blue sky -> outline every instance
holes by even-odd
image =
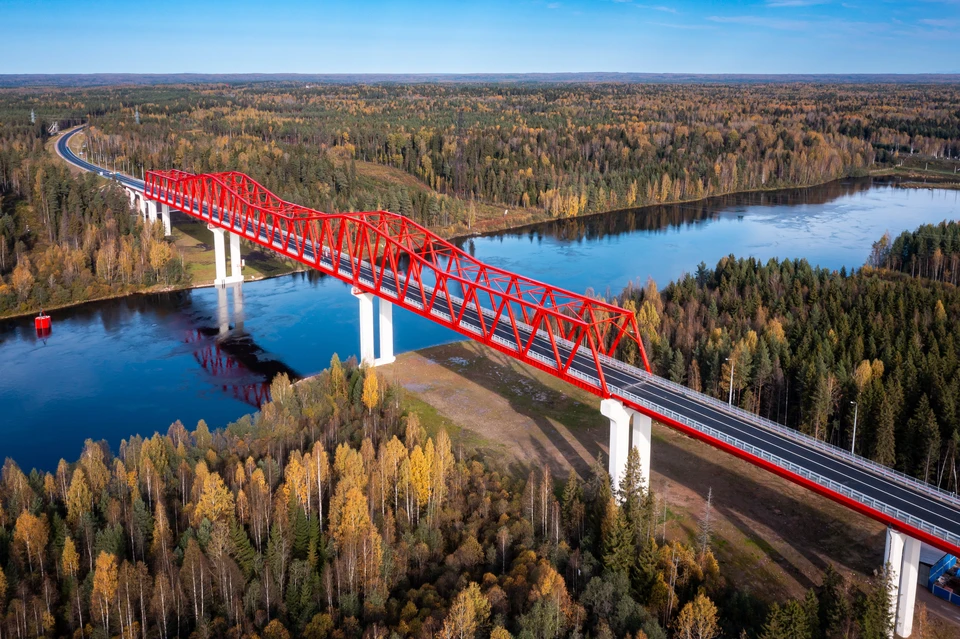
[[[626,71],[630,72],[753,73],[960,73],[960,0],[766,0],[715,2],[688,0],[491,0],[486,2],[422,0],[333,2],[324,0],[257,2],[230,0],[211,2],[174,0],[134,3],[116,1],[0,0],[0,73],[186,72],[413,73]]]

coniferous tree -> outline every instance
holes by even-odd
[[[612,497],[608,503],[601,530],[602,548],[602,555],[604,566],[614,572],[629,575],[635,561],[636,556],[632,533],[629,529],[623,510],[616,503]]]

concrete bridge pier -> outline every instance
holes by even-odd
[[[228,277],[226,266],[225,229],[208,224],[208,229],[212,231],[214,238],[216,276],[214,282],[214,286],[223,286],[243,282],[239,235],[230,232],[231,273]]]
[[[155,201],[146,200],[144,197],[144,202],[146,210],[146,214],[145,219],[152,224],[157,221],[158,213],[158,205]]]
[[[163,223],[164,229],[164,235],[168,237],[172,235],[171,221],[170,212],[170,206],[164,203],[159,203],[160,211],[160,215]]]
[[[885,565],[890,572],[891,582],[890,612],[894,620],[895,635],[906,638],[912,635],[919,567],[919,560],[921,545],[920,541],[889,528],[886,536]]]
[[[146,200],[143,194],[135,190],[131,189],[127,191],[130,201],[130,206],[136,210],[142,219],[146,220],[147,217]]]
[[[621,401],[614,399],[601,400],[601,414],[610,419],[609,458],[609,471],[614,490],[618,487],[626,468],[632,430],[632,446],[639,451],[642,479],[645,487],[649,486],[651,462],[651,437],[652,423],[651,418],[626,407]]]
[[[355,288],[351,292],[359,300],[360,330],[360,363],[373,367],[391,363],[395,361],[393,345],[392,303],[383,299],[379,299],[379,321],[380,357],[376,359],[374,349],[374,333],[373,294],[362,292]]]
[[[379,307],[379,325],[380,347],[380,357],[374,361],[376,366],[392,363],[395,361],[393,341],[392,303],[381,298],[378,301]]]

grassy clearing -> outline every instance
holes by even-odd
[[[172,221],[173,242],[183,256],[185,267],[193,283],[200,284],[212,282],[215,277],[215,270],[213,240],[211,231],[207,229],[206,224],[182,214],[174,213]],[[298,271],[298,264],[290,260],[283,259],[271,251],[266,251],[252,243],[241,241],[241,250],[246,265],[243,272],[246,279],[260,279]]]
[[[551,219],[548,215],[541,210],[510,207],[480,202],[473,202],[476,217],[472,226],[458,225],[436,230],[441,236],[450,237],[501,230]],[[370,162],[356,161],[357,177],[368,182],[364,185],[376,192],[383,190],[385,186],[401,186],[411,190],[435,193],[433,189],[421,182],[415,177],[399,169]]]
[[[652,488],[666,499],[666,528],[668,538],[694,540],[708,491],[712,488],[715,519],[713,546],[724,574],[739,586],[769,601],[799,596],[818,583],[828,562],[855,579],[865,578],[883,562],[883,526],[738,459],[655,423],[653,435]],[[598,398],[473,342],[460,342],[400,355],[397,362],[382,370],[404,387],[404,405],[419,412],[428,430],[455,424],[454,433],[494,463],[516,474],[525,474],[533,466],[548,465],[559,484],[572,467],[584,477],[600,453],[605,465],[609,422],[600,415]]]

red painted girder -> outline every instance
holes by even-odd
[[[610,355],[625,336],[635,342],[647,367],[648,364],[633,312],[486,265],[408,219],[386,212],[326,214],[283,202],[242,174],[234,173],[195,176],[179,171],[147,173],[146,194],[190,215],[229,230],[244,228],[243,237],[276,251],[279,242],[282,253],[422,315],[581,386],[606,395],[607,391],[599,355]],[[522,340],[515,308],[519,308],[524,323],[546,335],[553,352],[553,368],[530,355],[532,339]],[[599,383],[594,386],[570,375],[570,366],[581,348],[589,348]],[[337,270],[346,261],[351,265],[369,264],[374,286],[369,287],[359,280],[359,268],[350,268],[353,277],[346,277]],[[493,340],[498,325],[506,320],[517,345],[514,350]],[[480,335],[459,325],[468,307],[477,313]],[[329,252],[332,271],[322,264],[320,250],[310,259],[304,252],[308,242]],[[420,288],[422,309],[408,303],[406,298],[411,283]],[[400,289],[400,298],[380,289],[389,274]],[[563,358],[556,340],[563,339],[572,344],[572,355]],[[442,310],[451,319],[439,318],[431,313],[439,299],[446,300]],[[454,308],[452,294],[461,293],[463,301],[460,311]],[[481,294],[490,301],[490,307],[481,306]],[[213,219],[213,210],[220,212],[219,219]],[[263,230],[270,232],[267,238],[260,237]],[[452,281],[460,291],[451,290]]]

